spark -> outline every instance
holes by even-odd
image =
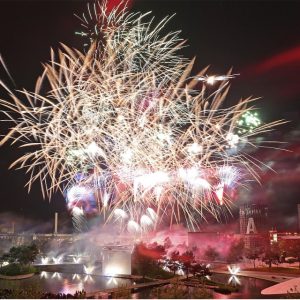
[[[234,78],[240,74],[232,74],[230,75],[208,75],[196,77],[197,80],[200,81],[204,82],[210,85],[214,85],[217,81],[228,81],[230,79]]]
[[[103,213],[107,223],[111,220],[128,223],[123,228],[136,235],[148,230],[151,218],[152,228],[164,217],[171,223],[184,222],[189,229],[196,230],[207,212],[217,219],[224,209],[230,209],[231,199],[223,196],[224,188],[243,185],[243,181],[252,178],[259,181],[259,171],[263,164],[253,159],[249,152],[258,146],[255,138],[284,121],[262,124],[246,117],[255,127],[239,136],[239,119],[253,110],[252,103],[254,99],[248,98],[228,107],[224,100],[227,93],[227,81],[238,74],[219,75],[202,75],[190,76],[194,61],[183,58],[178,52],[184,46],[178,32],[163,33],[170,18],[165,18],[155,26],[148,13],[130,13],[124,8],[119,12],[115,9],[107,13],[105,0],[80,18],[83,24],[82,35],[88,39],[88,46],[84,52],[63,45],[56,56],[52,50],[50,63],[45,65],[43,75],[37,80],[35,92],[22,91],[20,96],[11,91],[1,82],[2,87],[9,93],[13,100],[0,100],[7,121],[12,123],[11,130],[1,141],[0,145],[9,141],[27,150],[25,154],[12,163],[11,168],[24,168],[29,175],[27,186],[29,191],[36,180],[40,183],[43,196],[50,198],[57,190],[67,195],[67,204],[77,231],[83,231],[86,226],[86,214],[93,212]],[[197,80],[212,84],[219,80],[220,86],[208,96],[196,89]],[[228,171],[219,171],[224,166],[232,167],[232,174]]]

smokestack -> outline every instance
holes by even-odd
[[[298,230],[300,233],[300,204],[297,204],[298,212]]]
[[[13,231],[10,233],[14,234],[15,232],[15,224],[16,223],[12,222],[12,227],[11,231]]]
[[[55,213],[54,228],[54,234],[57,234],[58,224],[58,214],[56,211]]]

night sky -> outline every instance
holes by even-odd
[[[189,46],[181,52],[188,58],[196,57],[195,71],[209,65],[211,73],[223,74],[233,67],[233,72],[242,74],[232,82],[232,87],[227,101],[233,103],[241,97],[255,96],[263,98],[256,103],[260,110],[261,119],[267,122],[278,119],[290,120],[289,124],[279,127],[270,137],[277,140],[286,142],[285,148],[293,152],[271,150],[258,151],[257,157],[271,164],[278,173],[266,172],[262,175],[262,186],[256,185],[237,202],[252,201],[266,204],[270,207],[272,218],[270,225],[282,230],[296,230],[296,204],[300,202],[300,40],[300,1],[227,1],[211,0],[205,1],[173,0],[157,1],[134,0],[130,2],[131,10],[151,11],[159,18],[176,13],[176,15],[168,26],[168,30],[182,30],[182,37],[187,39]],[[82,14],[87,1],[45,0],[28,1],[0,0],[0,53],[9,69],[18,89],[25,88],[33,91],[36,78],[41,74],[42,68],[41,63],[50,60],[50,46],[57,50],[60,42],[82,50],[82,40],[73,33],[81,27],[74,14]],[[29,195],[24,187],[27,178],[23,171],[8,170],[8,166],[21,154],[19,149],[6,145],[0,149],[0,212],[11,212],[22,218],[28,218],[37,222],[51,219],[55,211],[61,212],[67,223],[68,217],[63,197],[56,194],[51,201],[43,200],[38,183],[34,185],[33,189]],[[14,88],[4,70],[0,67],[0,79]],[[0,134],[7,133],[7,125],[0,123]],[[2,89],[0,90],[1,98],[9,98]],[[111,5],[119,1],[113,0]]]

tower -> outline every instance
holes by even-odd
[[[262,233],[267,232],[268,228],[268,221],[268,210],[267,206],[252,204],[247,204],[240,207],[239,215],[240,221],[240,234]]]
[[[244,236],[245,247],[249,249],[253,249],[262,246],[266,237],[268,237],[267,233],[268,227],[268,208],[265,206],[253,204],[248,204],[240,207],[239,215],[240,219],[240,234]]]

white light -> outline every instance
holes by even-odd
[[[163,190],[163,187],[161,186],[156,186],[154,189],[157,200],[158,202],[160,197],[160,196]]]
[[[239,141],[239,136],[235,134],[231,133],[228,133],[226,137],[226,139],[228,143],[231,148],[236,148]]]
[[[153,221],[156,221],[158,217],[155,211],[151,208],[147,208],[146,211],[147,213]]]
[[[218,169],[218,175],[220,179],[223,184],[229,186],[231,185],[238,180],[240,175],[238,169],[234,167],[230,166],[223,166]]]
[[[75,280],[80,280],[81,278],[79,274],[73,274],[73,275],[72,279],[74,280],[77,279]]]
[[[211,85],[213,85],[215,83],[216,79],[216,77],[212,75],[212,76],[207,77],[206,82]]]
[[[133,153],[131,149],[128,149],[126,150],[121,154],[123,162],[127,164],[131,163],[132,161]]]
[[[229,285],[232,281],[233,284],[237,284],[240,285],[241,284],[240,281],[237,276],[233,275],[228,279],[228,283]]]
[[[114,276],[122,274],[122,270],[119,266],[115,265],[109,265],[109,267],[108,265],[104,271],[104,275],[109,276]]]
[[[127,228],[130,233],[135,234],[136,234],[141,232],[141,228],[140,228],[139,224],[132,220],[131,219],[128,223]]]
[[[224,185],[222,184],[218,186],[215,192],[216,195],[219,201],[220,205],[223,205],[223,199],[224,189]]]
[[[163,184],[169,182],[170,179],[168,173],[161,171],[157,171],[157,172],[145,174],[137,177],[134,180],[134,191],[136,196],[139,185],[145,189],[149,189],[159,184]]]
[[[48,277],[48,273],[44,271],[42,271],[40,275],[41,278],[43,278],[47,279]]]
[[[188,152],[192,154],[197,154],[202,152],[203,151],[203,147],[197,143],[194,143],[188,146]]]
[[[105,192],[102,198],[103,206],[106,207],[107,207],[110,196],[107,192]]]
[[[47,257],[42,257],[41,260],[42,264],[48,264],[49,260],[49,258]]]
[[[116,286],[117,284],[117,280],[113,277],[112,277],[108,280],[107,285],[112,285]]]
[[[91,156],[92,157],[98,156],[98,155],[103,157],[106,158],[106,155],[102,149],[93,141],[94,142],[90,143],[86,149],[87,154]]]
[[[121,218],[124,219],[128,218],[128,214],[122,209],[121,209],[118,208],[114,210],[114,213],[117,218]]]
[[[73,257],[73,259],[74,263],[78,264],[80,262],[81,258],[79,257]]]
[[[84,282],[91,281],[89,282],[94,282],[94,280],[91,275],[87,274],[89,275],[85,275],[84,280]]]
[[[61,279],[61,275],[57,272],[53,273],[53,274],[51,278],[54,278]]]
[[[88,275],[92,274],[92,272],[93,272],[95,267],[93,266],[85,266],[84,264],[84,273]]]
[[[142,215],[140,221],[141,226],[144,228],[145,228],[149,227],[153,225],[153,222],[150,217],[146,215]]]
[[[231,275],[237,275],[239,273],[240,269],[240,268],[236,266],[232,266],[231,268],[231,266],[227,266],[228,269]]]
[[[54,263],[54,264],[58,264],[61,263],[61,262],[63,258],[64,257],[60,256],[55,258],[54,256],[52,259]]]
[[[84,215],[84,213],[83,209],[78,207],[74,207],[72,210],[72,214],[75,215],[79,216],[80,215]]]
[[[193,185],[196,187],[201,188],[205,190],[207,190],[211,189],[211,187],[208,181],[204,179],[200,178],[198,178],[193,181]]]

